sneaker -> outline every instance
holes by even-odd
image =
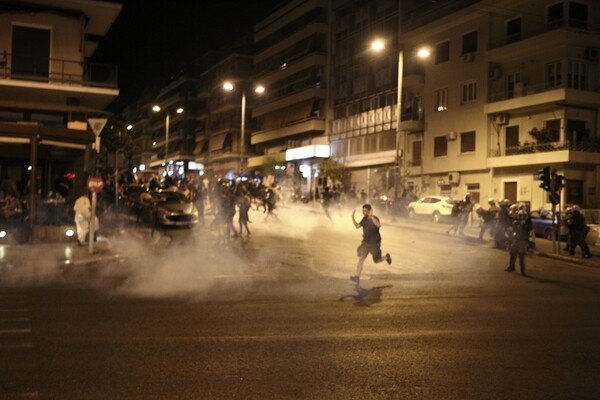
[[[360,280],[360,278],[358,276],[354,275],[350,277],[350,280],[356,283],[357,284],[359,284]]]
[[[390,255],[388,252],[385,256],[385,259],[388,264],[391,264],[392,260]]]
[[[506,272],[510,272],[515,271],[515,268],[514,267],[510,267],[510,266],[505,269]]]

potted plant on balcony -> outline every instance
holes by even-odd
[[[558,132],[549,129],[545,127],[541,129],[535,127],[528,132],[537,142],[536,150],[541,151],[550,150],[554,150],[554,145],[550,144],[558,141],[559,139]]]

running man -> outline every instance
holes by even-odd
[[[357,250],[358,262],[356,268],[356,274],[350,277],[350,279],[357,284],[359,284],[364,262],[370,252],[374,262],[379,263],[385,261],[390,265],[392,261],[389,252],[382,258],[381,243],[381,236],[379,230],[381,226],[379,218],[373,214],[372,206],[369,204],[364,204],[362,208],[363,217],[360,222],[357,222],[355,218],[356,210],[353,210],[352,219],[356,229],[363,228],[363,239]]]

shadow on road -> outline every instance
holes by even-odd
[[[362,288],[360,284],[356,284],[354,289],[358,294],[351,294],[340,297],[339,301],[348,301],[353,300],[355,306],[359,306],[368,307],[374,304],[381,302],[381,297],[384,289],[393,287],[390,285],[380,286],[369,288]]]

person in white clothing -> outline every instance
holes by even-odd
[[[79,245],[83,244],[89,231],[89,227],[91,216],[91,204],[88,195],[84,194],[78,198],[75,202],[73,209],[75,214],[75,222],[77,229],[77,240]],[[95,222],[95,232],[98,228],[98,220],[96,217]]]

